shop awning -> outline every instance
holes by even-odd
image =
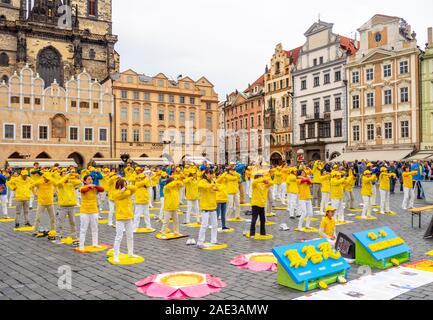
[[[96,167],[105,166],[119,166],[124,164],[124,162],[122,160],[118,159],[92,159],[92,161],[91,161]]]
[[[405,159],[406,160],[410,161],[415,160],[421,160],[432,159],[433,157],[433,153],[431,152],[420,152],[416,154],[409,158]]]
[[[34,163],[37,162],[39,163],[40,167],[44,168],[45,167],[53,167],[56,163],[57,165],[58,163],[61,168],[73,167],[77,167],[77,165],[75,161],[71,159],[67,160],[60,160],[44,159],[28,160],[14,159],[10,159],[7,161],[7,165],[12,168],[33,168]]]
[[[396,149],[392,150],[371,150],[365,151],[349,152],[345,153],[333,160],[333,162],[343,162],[341,161],[352,162],[358,160],[381,161],[400,161],[404,159],[414,151],[411,149]]]
[[[185,157],[184,161],[188,164],[198,165],[202,165],[204,161],[205,162],[209,164],[212,165],[212,162],[207,159],[204,157]]]
[[[170,165],[170,161],[166,158],[134,158],[130,159],[133,163],[139,166],[163,166]]]

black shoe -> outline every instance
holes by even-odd
[[[30,223],[26,223],[25,226],[29,227],[33,227],[32,226]]]
[[[32,233],[31,236],[35,238],[38,236],[38,233]]]
[[[297,219],[293,216],[291,216],[290,219],[295,220],[293,219]]]
[[[15,226],[16,229],[20,227],[20,224],[18,223],[16,223]]]
[[[231,229],[227,227],[223,227],[222,230],[229,230]]]

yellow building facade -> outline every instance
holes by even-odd
[[[114,105],[110,82],[103,84],[94,81],[85,70],[75,78],[68,80],[62,88],[56,81],[47,87],[42,78],[27,66],[18,73],[16,72],[10,77],[8,85],[4,81],[0,85],[0,147],[2,151],[0,155],[0,165],[3,166],[9,159],[55,159],[60,160],[73,159],[79,167],[85,166],[93,158],[110,158],[113,154],[112,134],[113,124],[112,117]]]
[[[161,73],[153,77],[141,75],[131,69],[113,76],[113,91],[115,98],[115,154],[117,158],[124,154],[129,154],[131,158],[167,156],[177,163],[187,156],[195,157],[204,155],[211,160],[217,159],[217,146],[218,138],[217,134],[219,117],[218,110],[218,96],[215,91],[213,84],[203,77],[196,81],[186,77],[179,78],[177,81],[171,80]]]

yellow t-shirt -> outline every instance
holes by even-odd
[[[331,219],[327,217],[324,217],[321,222],[320,227],[320,229],[323,229],[323,233],[330,237],[333,237],[335,233],[335,219],[333,218]]]

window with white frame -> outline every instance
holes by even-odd
[[[352,83],[359,83],[359,71],[353,71],[352,74]]]
[[[175,96],[173,95],[169,95],[169,103],[175,103]]]
[[[165,117],[165,113],[164,110],[160,109],[158,112],[158,120],[160,121],[164,121]]]
[[[302,103],[301,106],[301,116],[304,117],[307,115],[307,105],[306,103]]]
[[[385,125],[385,139],[392,139],[392,123],[390,122],[386,122]]]
[[[139,142],[140,140],[140,129],[133,129],[133,141],[135,142]]]
[[[4,131],[3,133],[4,139],[11,140],[15,140],[15,124],[4,124]]]
[[[360,99],[359,95],[353,95],[352,98],[352,108],[355,109],[359,109],[360,107]]]
[[[135,122],[139,122],[140,120],[140,108],[138,107],[134,107],[133,112],[133,121]]]
[[[121,130],[121,141],[123,142],[127,142],[128,140],[128,130],[124,128],[122,129]]]
[[[182,110],[179,114],[179,122],[182,124],[184,124],[185,120],[185,112],[183,111]]]
[[[335,97],[335,111],[338,111],[342,109],[341,102],[341,97]]]
[[[330,82],[330,74],[328,73],[324,75],[324,84],[329,84]]]
[[[89,142],[93,141],[93,128],[85,128],[84,131],[84,141]]]
[[[400,74],[408,74],[409,72],[409,67],[408,62],[406,59],[405,61],[401,61],[399,65],[400,66],[399,70],[400,68]]]
[[[144,142],[150,142],[151,140],[151,133],[149,129],[145,129],[147,130],[144,130]]]
[[[390,89],[388,89],[384,91],[384,103],[385,105],[389,105],[392,104],[392,90]]]
[[[367,140],[374,140],[374,124],[367,124]]]
[[[409,88],[407,87],[403,87],[401,88],[400,89],[400,102],[403,103],[409,102]]]
[[[134,100],[139,100],[140,98],[140,92],[136,91],[134,91],[133,96],[134,96]]]
[[[32,126],[30,125],[22,125],[21,128],[21,139],[24,140],[31,140],[32,138]]]
[[[374,77],[374,69],[372,68],[368,68],[366,71],[366,80],[369,81],[373,81]]]
[[[108,130],[105,128],[99,128],[99,140],[100,142],[104,142],[108,141]]]
[[[383,70],[384,78],[388,78],[392,76],[392,66],[389,64],[385,65],[384,64]]]
[[[164,102],[165,100],[165,95],[163,94],[159,94],[158,97],[158,101],[160,102]]]
[[[335,77],[334,81],[337,82],[341,81],[341,71],[336,71],[334,77],[335,75]]]
[[[39,140],[48,140],[48,126],[46,126],[40,125],[38,131],[39,131],[38,134]]]
[[[324,112],[329,113],[331,110],[330,103],[330,99],[328,98],[327,97],[324,101],[324,105],[325,109]]]
[[[144,121],[150,121],[151,119],[151,110],[147,108],[145,109],[144,110]]]
[[[195,112],[190,112],[190,121],[195,122],[196,116],[195,117]]]
[[[401,130],[401,138],[405,139],[409,138],[409,121],[407,120],[400,122]]]
[[[374,93],[370,92],[371,93],[367,93],[367,98],[366,96],[367,100],[366,98],[367,102],[367,107],[374,107]]]
[[[352,127],[353,141],[360,141],[360,127],[359,125],[355,125]]]
[[[301,80],[301,90],[306,90],[307,88],[307,80],[303,79],[305,80]]]
[[[158,136],[158,142],[161,143],[163,142],[164,136],[164,131],[159,131]]]
[[[69,130],[69,140],[72,141],[79,141],[79,128],[77,127],[70,127]]]
[[[320,86],[320,78],[319,76],[315,76],[314,79],[314,87],[316,87]]]
[[[213,129],[212,126],[212,117],[211,115],[207,115],[206,118],[206,127],[208,130],[212,130]],[[248,124],[247,125],[248,119],[245,119],[245,125],[246,127],[244,128],[247,128]]]
[[[124,90],[123,91],[122,89],[121,94],[122,99],[128,99],[128,91]]]
[[[170,122],[174,122],[175,120],[175,111],[171,110],[169,112],[169,120]]]
[[[149,101],[150,99],[150,93],[148,92],[144,92],[144,100]]]
[[[121,110],[121,115],[120,113],[121,119],[122,120],[126,120],[124,121],[128,120],[128,111],[127,107],[122,107]]]

